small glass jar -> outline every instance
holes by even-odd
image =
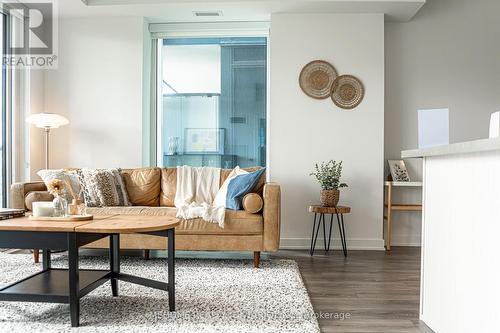
[[[71,203],[71,204],[68,205],[68,214],[71,215],[86,215],[86,204],[84,203],[79,199],[73,199]]]
[[[65,198],[60,195],[55,195],[53,202],[54,211],[53,214],[54,217],[62,217],[66,216],[67,206],[67,202]]]
[[[87,211],[86,210],[87,208],[86,203],[79,200],[79,202],[77,206],[78,215],[87,215]]]

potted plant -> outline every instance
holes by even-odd
[[[322,189],[320,195],[320,200],[323,206],[331,207],[335,207],[338,203],[340,194],[339,188],[347,187],[347,183],[340,183],[340,181],[342,170],[342,161],[338,162],[331,160],[327,162],[321,162],[321,164],[316,163],[314,172],[310,173],[310,175],[315,176],[320,184]]]

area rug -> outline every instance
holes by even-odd
[[[168,312],[168,293],[124,282],[119,283],[120,297],[112,298],[110,283],[106,283],[81,299],[81,328],[70,328],[68,304],[0,302],[0,332],[200,332],[319,332],[318,324],[307,291],[304,286],[297,264],[291,260],[266,260],[261,262],[261,269],[254,268],[251,260],[215,260],[177,259],[176,264],[176,312]],[[40,270],[40,266],[33,263],[31,254],[0,254],[0,287]],[[149,278],[167,281],[166,259],[153,259],[147,261],[137,257],[122,257],[121,271]],[[109,265],[106,257],[80,257],[80,268],[106,269]],[[53,256],[53,267],[67,267],[67,257],[63,254]]]

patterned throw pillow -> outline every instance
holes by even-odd
[[[118,196],[118,206],[128,206],[132,205],[131,201],[129,200],[128,193],[126,187],[126,186],[122,177],[121,169],[110,169],[111,173],[113,174],[115,186]]]
[[[121,170],[117,169],[81,169],[79,172],[83,181],[84,191],[83,191],[86,204],[90,207],[117,206],[131,206],[121,173]]]

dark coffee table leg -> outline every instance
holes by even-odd
[[[69,302],[70,306],[71,326],[74,327],[78,327],[79,325],[80,306],[79,299],[79,275],[77,233],[70,232],[72,233],[68,233],[68,253],[69,261],[68,265],[69,267],[68,271],[69,279]]]
[[[175,311],[175,230],[173,227],[172,229],[168,229],[167,233],[168,239],[168,283],[169,305],[169,311]]]
[[[51,254],[50,250],[46,249],[45,248],[42,252],[42,266],[43,270],[47,270],[51,268]]]
[[[118,296],[118,281],[117,277],[120,272],[120,241],[119,234],[113,234],[109,236],[110,238],[109,254],[110,256],[110,269],[113,274],[111,280],[112,294],[114,297]]]

